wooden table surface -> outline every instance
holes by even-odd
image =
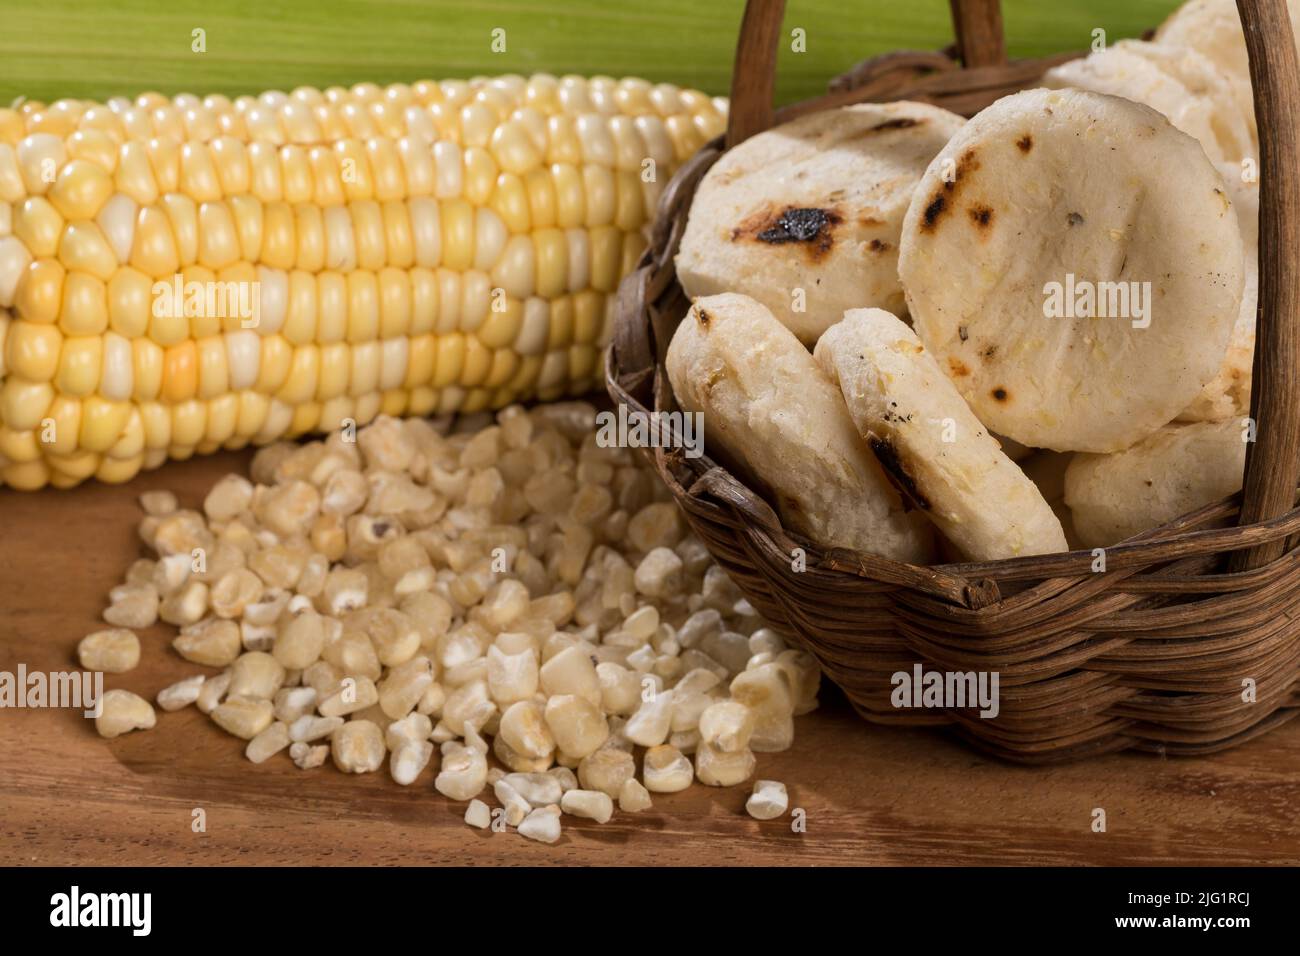
[[[330,766],[303,773],[282,754],[257,767],[242,758],[242,743],[218,730],[193,708],[160,716],[156,729],[105,742],[78,710],[0,709],[0,864],[658,864],[1300,864],[1300,720],[1229,753],[1195,760],[1129,754],[1049,769],[1012,766],[985,759],[940,733],[875,728],[856,718],[837,694],[823,691],[823,709],[798,720],[795,747],[785,754],[759,755],[759,776],[786,782],[793,806],[806,811],[806,833],[793,833],[788,819],[758,823],[742,811],[748,787],[720,790],[698,786],[678,795],[656,796],[654,809],[639,815],[618,814],[605,826],[566,817],[564,835],[553,847],[465,826],[463,810],[434,791],[429,770],[410,788],[399,787],[386,772],[348,778]],[[136,496],[148,488],[170,488],[193,507],[217,476],[247,467],[248,453],[170,464],[121,488],[90,484],[73,491],[24,494],[0,488],[0,671],[72,669],[76,641],[98,626],[106,594],[138,553]],[[195,670],[167,647],[172,629],[161,625],[143,634],[144,660],[134,672],[105,680],[152,698],[159,688]],[[1107,832],[1090,829],[1096,807],[1106,809]],[[207,832],[192,832],[193,811],[204,810]]]

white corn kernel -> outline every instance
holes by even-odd
[[[122,627],[94,632],[88,635],[79,642],[77,652],[81,667],[87,670],[111,673],[123,673],[137,667],[140,657],[140,641],[135,633]]]
[[[276,721],[251,739],[245,749],[245,755],[252,763],[260,763],[289,746],[291,742],[287,725],[280,721]]]
[[[276,693],[273,700],[273,711],[276,719],[291,724],[304,715],[309,713],[314,709],[317,698],[317,690],[312,686],[284,687]]]
[[[101,713],[96,719],[96,730],[102,737],[113,738],[132,731],[142,729],[149,729],[155,726],[156,716],[152,707],[146,700],[131,692],[120,689],[106,691],[101,700]]]
[[[390,760],[390,772],[394,781],[403,786],[412,784],[430,763],[434,748],[428,740],[404,744],[392,752]]]
[[[629,718],[624,731],[626,738],[635,744],[645,747],[652,747],[664,743],[671,730],[674,694],[671,689],[657,692],[649,701],[643,700],[637,711]]]
[[[766,780],[757,780],[754,785],[753,792],[746,802],[746,810],[753,817],[760,820],[769,820],[782,816],[788,809],[788,793],[785,784],[778,781]]]
[[[635,763],[631,754],[618,749],[605,747],[582,759],[576,771],[582,788],[598,790],[615,798],[619,796],[625,782],[635,775]]]
[[[533,809],[529,802],[522,797],[504,778],[496,782],[493,787],[495,796],[503,808],[506,822],[509,826],[518,827]]]
[[[623,783],[618,796],[619,808],[624,812],[639,812],[652,808],[652,801],[646,788],[634,778],[629,778]]]
[[[716,749],[702,741],[697,748],[695,756],[696,775],[700,782],[707,785],[724,787],[737,785],[752,776],[756,762],[753,752],[748,749],[728,753]]]
[[[497,737],[513,751],[527,758],[548,758],[555,750],[555,741],[546,723],[542,709],[534,702],[530,700],[517,702],[509,707],[502,715]]]
[[[206,680],[205,675],[196,675],[183,679],[159,691],[156,697],[156,703],[165,711],[170,712],[180,710],[198,700]]]
[[[559,780],[548,772],[525,773],[517,772],[508,774],[502,779],[533,807],[538,807],[558,803],[564,791]]]
[[[250,740],[268,727],[273,719],[273,707],[269,700],[262,698],[232,696],[217,706],[211,713],[212,720],[229,733],[242,739]]]
[[[345,773],[365,773],[377,771],[382,765],[386,751],[382,732],[375,723],[362,719],[356,719],[348,722],[335,730],[331,736],[330,751],[335,765]]]
[[[607,721],[599,708],[583,698],[573,695],[555,695],[548,700],[544,713],[545,722],[557,748],[571,757],[582,758],[593,752],[603,744],[609,735]]]
[[[518,830],[519,834],[530,839],[550,844],[558,841],[561,835],[560,810],[559,806],[551,806],[532,810],[519,825]]]
[[[492,820],[491,811],[487,804],[477,799],[473,799],[468,804],[464,818],[466,824],[479,829],[487,829],[491,824]]]
[[[613,814],[613,800],[609,795],[603,792],[592,790],[571,789],[563,793],[560,803],[562,811],[571,815],[594,820],[598,823],[607,823]]]
[[[304,742],[308,743],[328,737],[344,725],[345,721],[341,716],[322,717],[309,713],[305,713],[292,721],[289,726],[289,732],[291,739],[295,742]]]
[[[652,792],[672,793],[687,789],[694,781],[694,770],[690,761],[677,749],[669,745],[660,745],[648,749],[643,760],[643,777],[645,789]]]
[[[434,787],[443,795],[455,800],[468,800],[478,795],[486,785],[487,767],[485,754],[457,745],[443,745],[452,747],[451,751],[444,750],[441,768],[435,780]]]
[[[722,701],[711,705],[700,714],[698,724],[701,740],[718,750],[727,753],[738,752],[748,747],[755,725],[753,712],[745,705],[736,701]]]
[[[329,755],[330,749],[328,745],[320,745],[314,746],[301,742],[296,742],[290,745],[290,757],[299,769],[312,769],[322,766]]]
[[[211,714],[224,698],[227,692],[230,681],[230,675],[228,670],[205,680],[201,688],[196,703],[197,710],[205,714]]]

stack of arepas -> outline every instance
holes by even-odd
[[[1170,17],[1150,42],[1127,41],[1049,71],[1041,87],[1004,98],[969,120],[921,103],[866,104],[813,114],[751,138],[725,153],[698,187],[676,261],[677,275],[694,304],[669,345],[666,368],[680,406],[703,415],[707,449],[768,497],[787,527],[824,546],[850,548],[914,563],[950,558],[982,561],[1110,545],[1240,489],[1246,445],[1256,306],[1257,135],[1240,26],[1232,0],[1193,0]]]

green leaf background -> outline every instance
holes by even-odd
[[[21,96],[46,102],[62,97],[101,99],[145,91],[241,94],[291,88],[532,72],[634,75],[726,95],[743,0],[255,0],[214,3],[203,0],[82,0],[0,1],[0,104]],[[808,52],[794,55],[785,43],[779,67],[778,100],[787,103],[823,92],[828,80],[864,57],[893,49],[936,49],[952,41],[948,0],[789,0],[785,28],[806,30]],[[1003,10],[1011,55],[1032,56],[1089,46],[1093,29],[1104,29],[1109,40],[1138,35],[1157,24],[1177,4],[1171,0],[1005,0]],[[207,52],[191,53],[191,30],[206,29]],[[506,29],[506,52],[490,51],[491,30]]]

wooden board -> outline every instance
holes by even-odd
[[[874,728],[855,717],[837,694],[824,692],[825,707],[798,721],[794,750],[759,757],[759,775],[788,783],[793,805],[806,811],[806,833],[792,833],[789,819],[759,823],[742,812],[747,789],[699,788],[655,799],[655,808],[637,816],[620,814],[603,826],[566,817],[564,835],[554,847],[469,828],[462,822],[463,808],[435,793],[430,772],[404,789],[383,773],[348,778],[331,767],[299,772],[284,754],[256,767],[242,757],[242,742],[226,736],[195,710],[160,715],[157,729],[104,742],[75,710],[0,710],[0,864],[646,864],[1300,864],[1300,720],[1234,751],[1202,759],[1163,759],[1131,753],[1047,770],[1008,766],[976,755],[942,733]],[[217,476],[247,466],[246,452],[169,465],[120,488],[91,484],[74,491],[26,494],[0,489],[0,670],[63,670],[74,666],[75,643],[98,624],[105,596],[139,552],[137,494],[148,488],[171,488],[193,507]],[[107,681],[151,697],[160,687],[196,670],[169,650],[170,627],[144,633],[145,657],[137,671]],[[1106,810],[1107,832],[1092,832],[1093,809]],[[206,832],[192,832],[193,810],[206,814]]]

